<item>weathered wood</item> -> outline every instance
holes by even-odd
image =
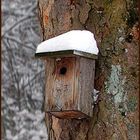
[[[80,110],[91,117],[93,116],[93,111],[94,103],[93,98],[92,94],[93,96],[94,86],[94,82],[95,66],[95,60],[85,58],[81,57],[79,57],[79,61],[80,75],[78,78],[78,85],[79,83],[78,90],[78,102],[80,103],[78,103]]]
[[[59,118],[75,118],[79,119],[83,118],[92,117],[93,113],[93,102],[92,93],[94,89],[94,82],[95,64],[95,60],[93,59],[89,59],[81,57],[63,57],[59,58],[48,58],[46,64],[47,65],[46,70],[46,83],[45,104],[45,111],[46,111]]]
[[[53,68],[49,69],[48,70],[47,78],[46,83],[46,107],[48,108],[47,111],[55,111],[68,110],[72,110],[74,104],[73,103],[73,97],[74,79],[74,74],[75,58],[61,58],[61,60],[58,60],[54,58],[55,59],[48,59],[47,62],[48,62],[47,65],[49,67],[53,66]],[[66,72],[64,74],[60,72],[62,68],[66,68]]]

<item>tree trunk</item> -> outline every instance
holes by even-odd
[[[97,0],[39,0],[39,16],[41,24],[43,36],[43,40],[56,36],[73,29],[85,29],[90,31],[94,33],[97,41],[98,45],[100,51],[98,60],[96,60],[96,66],[95,89],[100,91],[98,103],[95,106],[93,112],[93,117],[90,119],[85,119],[79,120],[73,119],[69,120],[65,119],[59,119],[52,116],[46,113],[46,123],[48,131],[48,139],[51,140],[138,140],[138,48],[138,40],[139,36],[138,31],[138,1],[134,0],[101,0],[103,1]]]

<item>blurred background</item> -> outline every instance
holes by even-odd
[[[41,30],[38,15],[37,0],[2,0],[2,122],[1,126],[2,130],[2,140],[47,140],[47,133],[44,119],[43,106],[44,94],[43,96],[44,90],[44,67],[43,63],[39,60],[34,58],[37,45],[42,41]]]

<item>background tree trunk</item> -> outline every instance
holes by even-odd
[[[99,58],[96,62],[96,67],[95,88],[100,91],[99,102],[95,105],[93,117],[89,120],[85,119],[79,120],[74,119],[70,120],[66,120],[58,119],[46,113],[46,123],[48,131],[49,140],[138,140],[138,48],[138,40],[139,36],[138,31],[138,0],[101,0],[103,1],[95,0],[39,0],[39,16],[42,28],[43,38],[45,40],[63,33],[73,29],[85,29],[90,31],[94,33],[97,41],[100,52],[99,54]]]
[[[45,72],[43,63],[38,59],[34,59],[34,55],[36,50],[37,43],[38,45],[41,40],[41,33],[40,26],[37,14],[38,14],[37,5],[38,0],[1,0],[1,7],[2,12],[1,16],[2,18],[1,25],[1,47],[1,73],[2,71],[1,78],[1,129],[2,135],[1,139],[4,140],[47,140],[47,132],[44,118],[45,112],[44,113],[42,105],[44,97],[43,94],[45,86],[45,82],[44,76]],[[39,80],[43,78],[44,80]]]

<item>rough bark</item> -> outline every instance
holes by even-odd
[[[103,1],[95,0],[39,0],[39,7],[40,15],[39,15],[42,27],[43,39],[45,40],[73,29],[86,29],[94,33],[97,41],[98,45],[100,51],[99,58],[96,62],[96,67],[95,88],[100,91],[99,102],[95,106],[93,112],[93,117],[90,119],[85,119],[79,120],[73,119],[69,120],[63,119],[58,119],[46,113],[46,123],[48,130],[49,140],[138,140],[138,48],[138,40],[139,36],[138,31],[139,29],[137,24],[138,20],[138,12],[137,14],[138,6],[138,1],[122,0],[101,0]]]

